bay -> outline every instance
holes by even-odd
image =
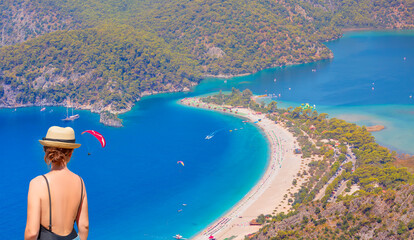
[[[48,169],[43,160],[42,146],[38,142],[46,133],[49,126],[54,125],[73,127],[82,146],[75,151],[69,166],[71,170],[83,177],[87,188],[91,229],[89,239],[129,239],[171,239],[174,234],[189,236],[198,232],[241,199],[258,180],[266,167],[267,153],[267,144],[265,139],[254,125],[242,123],[242,120],[226,115],[180,106],[176,102],[183,94],[166,95],[146,98],[132,111],[123,115],[125,128],[116,128],[106,127],[100,124],[98,115],[83,111],[74,111],[82,117],[74,122],[65,124],[61,120],[66,114],[65,108],[48,108],[43,112],[36,108],[0,109],[0,129],[2,133],[1,183],[0,210],[6,218],[0,219],[0,239],[18,239],[23,236],[26,218],[26,199],[29,181],[38,175],[46,173]],[[91,135],[79,133],[90,128],[103,134],[108,142],[104,149]],[[217,132],[213,138],[206,141],[205,137],[215,131]],[[177,164],[178,160],[184,162],[185,166]],[[241,130],[229,132],[236,128]]]
[[[379,124],[385,125],[385,130],[373,133],[379,143],[399,152],[414,154],[414,120],[414,31],[409,29],[404,31],[387,31],[353,32],[345,33],[344,37],[326,44],[334,53],[333,59],[306,64],[265,70],[249,76],[234,78],[230,80],[216,79],[209,79],[203,82],[200,87],[205,91],[213,89],[217,91],[221,90],[229,90],[233,87],[242,89],[250,88],[256,95],[269,94],[276,97],[263,99],[267,102],[272,100],[277,101],[280,107],[299,106],[303,103],[315,104],[317,112],[326,112],[331,117],[338,117],[357,124],[368,126]]]
[[[124,120],[125,128],[111,128],[99,124],[99,116],[90,112],[75,110],[82,118],[70,123],[62,123],[66,110],[58,107],[48,107],[42,113],[39,108],[0,109],[1,152],[0,169],[0,213],[5,217],[0,220],[0,239],[22,239],[26,218],[26,195],[30,179],[48,171],[43,159],[42,148],[38,141],[51,125],[72,126],[82,147],[75,152],[69,168],[83,177],[86,183],[90,208],[90,239],[170,239],[177,233],[189,238],[219,217],[245,195],[263,174],[268,156],[267,141],[254,125],[242,123],[241,119],[213,112],[190,108],[176,104],[180,98],[215,92],[220,90],[229,91],[233,86],[242,89],[250,88],[255,94],[271,94],[281,107],[298,106],[302,103],[314,104],[318,111],[362,125],[383,124],[387,129],[373,134],[379,143],[401,152],[413,153],[414,101],[410,96],[414,94],[414,31],[380,31],[376,32],[350,32],[340,39],[326,44],[334,53],[335,59],[313,63],[265,70],[249,76],[226,79],[206,79],[190,93],[165,94],[144,98],[129,112],[121,116]],[[108,144],[103,150],[95,139],[81,132],[90,129],[96,130],[106,137]],[[215,136],[208,141],[204,137],[216,131]],[[179,165],[176,161],[183,161],[185,166]]]

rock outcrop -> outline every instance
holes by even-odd
[[[122,120],[118,118],[118,116],[114,114],[108,112],[104,112],[100,114],[100,123],[101,123],[108,126],[117,127],[123,127]]]

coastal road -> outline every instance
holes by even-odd
[[[325,195],[326,188],[333,182],[336,177],[340,175],[344,171],[343,166],[344,164],[349,162],[351,161],[353,165],[352,170],[353,172],[355,169],[356,158],[351,149],[348,145],[347,148],[346,158],[342,163],[338,170],[328,181],[320,191],[319,191],[314,200],[321,200]],[[342,181],[339,185],[334,191],[334,193],[331,197],[330,200],[336,199],[337,195],[338,196],[345,190],[346,186],[346,182]]]
[[[336,200],[337,197],[343,193],[343,192],[347,187],[347,182],[349,181],[341,181],[341,182],[338,187],[336,191],[333,195],[331,199],[329,200],[333,201]],[[352,170],[352,172],[355,171],[356,157],[352,152],[350,148],[348,146],[347,150],[346,159],[343,163],[342,165],[350,161],[351,161],[353,165]]]

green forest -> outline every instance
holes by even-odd
[[[233,75],[253,73],[266,68],[311,62],[332,57],[332,52],[322,43],[341,36],[343,28],[413,28],[413,0],[374,1],[338,0],[325,1],[321,0],[302,1],[298,0],[278,1],[214,0],[203,1],[199,0],[156,0],[51,0],[29,1],[0,1],[1,17],[0,27],[4,30],[1,35],[0,62],[0,104],[7,106],[45,102],[61,105],[68,96],[78,105],[94,105],[97,109],[109,106],[112,111],[125,111],[144,95],[162,92],[185,90],[196,84],[205,76]]]
[[[35,103],[38,98],[45,99],[57,103],[64,101],[68,96],[75,102],[92,104],[101,101],[104,106],[111,104],[117,109],[123,109],[127,107],[126,103],[136,101],[144,91],[153,91],[162,92],[178,86],[191,86],[190,82],[197,82],[200,78],[200,73],[195,66],[194,60],[184,54],[174,53],[162,39],[151,33],[134,29],[126,25],[119,25],[115,28],[111,25],[105,25],[98,28],[92,28],[85,30],[77,30],[67,31],[64,35],[59,31],[47,36],[43,36],[17,46],[4,47],[0,53],[3,75],[0,80],[19,93],[15,99],[19,102]],[[60,83],[59,78],[69,79]]]

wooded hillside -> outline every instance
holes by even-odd
[[[61,103],[68,95],[79,105],[92,104],[97,110],[124,111],[143,95],[163,91],[181,91],[197,83],[204,75],[231,75],[251,73],[271,67],[310,62],[333,57],[331,51],[324,46],[322,42],[340,37],[342,28],[412,28],[413,24],[412,0],[375,1],[337,0],[324,1],[320,0],[301,1],[297,0],[265,1],[230,0],[157,0],[66,0],[14,1],[9,0],[0,2],[1,16],[1,45],[6,47],[0,48],[0,105],[5,106],[38,103],[43,100],[52,103]]]

